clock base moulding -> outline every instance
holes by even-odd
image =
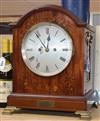
[[[89,110],[91,108],[92,104],[87,103],[92,100],[91,99],[91,98],[94,94],[92,90],[83,96],[58,96],[42,95],[37,95],[21,94],[15,93],[11,94],[8,98],[8,103],[10,106],[14,106],[18,108],[33,109],[49,110],[62,111],[73,111],[71,112],[79,111],[83,111],[81,110],[85,111]]]

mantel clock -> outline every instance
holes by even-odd
[[[44,7],[32,10],[20,19],[17,24],[13,26],[13,84],[13,90],[12,94],[8,98],[8,106],[14,106],[19,108],[32,109],[53,110],[62,111],[84,111],[88,110],[90,106],[88,102],[93,94],[93,65],[94,59],[93,61],[94,32],[93,28],[85,23],[82,22],[70,12],[58,6],[50,5]]]

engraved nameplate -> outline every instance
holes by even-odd
[[[55,102],[46,100],[38,100],[37,102],[37,106],[41,107],[45,107],[50,108],[51,106],[51,108],[55,106]]]

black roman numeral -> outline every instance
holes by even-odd
[[[35,34],[36,34],[36,35],[38,39],[41,35],[38,30],[37,30]]]
[[[32,48],[28,48],[30,49],[26,49],[26,51],[32,51]]]
[[[66,59],[62,57],[60,57],[60,60],[64,62],[66,61]]]
[[[49,32],[49,28],[46,28],[46,33],[48,36]]]
[[[46,67],[46,72],[49,72],[49,68],[47,64]]]
[[[57,65],[55,64],[56,69],[59,69]]]
[[[35,40],[31,39],[28,40],[33,41],[31,42],[35,43]]]
[[[65,49],[61,49],[64,51],[68,51],[68,48],[63,48]]]
[[[33,56],[28,59],[31,61],[33,61],[35,57]]]
[[[40,66],[40,63],[37,63],[36,68],[37,70]]]
[[[55,34],[55,36],[56,36],[59,30],[57,30]]]
[[[65,38],[60,41],[61,42],[62,42],[66,40]]]

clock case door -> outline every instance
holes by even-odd
[[[87,104],[93,94],[93,79],[89,80],[89,84],[92,80],[91,87],[85,94],[86,85],[85,81],[85,77],[86,75],[84,74],[85,70],[84,67],[85,63],[84,59],[86,55],[85,54],[85,30],[91,31],[93,34],[94,32],[93,28],[88,25],[87,24],[82,22],[70,12],[58,6],[51,5],[33,10],[21,18],[16,25],[12,26],[13,32],[13,85],[13,90],[12,94],[8,97],[8,105],[17,107],[22,108],[38,109],[49,110],[71,111],[84,110],[88,110],[91,106]],[[22,40],[25,34],[31,27],[32,26],[37,24],[41,22],[50,22],[58,25],[65,29],[65,31],[67,31],[71,37],[73,41],[73,45],[74,49],[72,58],[70,63],[66,69],[59,74],[54,76],[49,77],[45,77],[39,76],[33,73],[28,69],[23,61],[21,53],[21,50]]]

